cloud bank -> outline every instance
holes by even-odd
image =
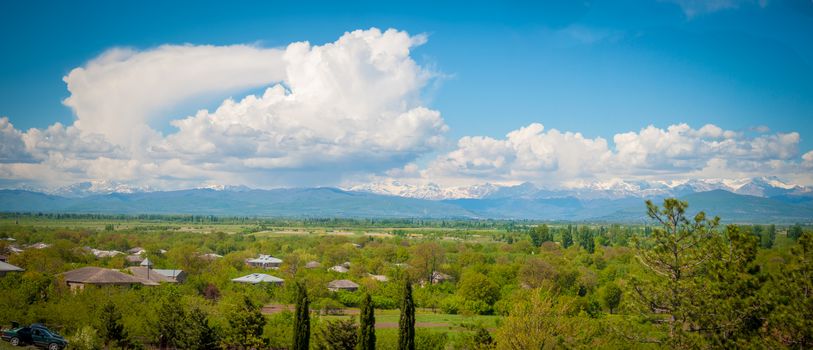
[[[54,124],[44,129],[17,130],[7,117],[0,118],[0,177],[8,183],[50,188],[86,181],[112,181],[157,189],[179,189],[215,184],[259,187],[332,186],[386,179],[418,183],[435,182],[449,187],[471,184],[532,182],[552,186],[574,186],[591,181],[620,178],[669,180],[703,177],[736,177],[778,175],[803,184],[813,184],[813,150],[800,155],[798,133],[771,132],[765,127],[754,133],[730,131],[711,124],[697,128],[681,123],[662,128],[654,126],[614,135],[611,140],[551,129],[537,122],[514,130],[503,137],[465,136],[451,144],[443,137],[449,129],[439,111],[429,108],[420,96],[438,74],[418,64],[410,54],[428,38],[391,29],[384,31],[373,29],[347,32],[334,42],[318,45],[300,41],[279,49],[242,45],[220,46],[167,45],[147,50],[111,49],[64,76],[70,95],[63,103],[75,112],[76,120],[70,125]],[[167,111],[184,103],[260,88],[262,93],[222,101],[212,110],[202,109],[193,115],[168,120]],[[150,126],[159,121],[168,122],[175,130],[163,133]]]

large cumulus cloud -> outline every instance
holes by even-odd
[[[752,135],[723,129],[715,125],[709,124],[696,129],[686,124],[674,124],[663,129],[650,125],[638,131],[615,134],[611,143],[600,137],[588,138],[578,133],[546,130],[542,124],[535,123],[511,132],[501,139],[486,137],[462,137],[454,149],[438,157],[423,169],[415,169],[415,164],[404,168],[412,171],[394,170],[389,174],[399,174],[415,182],[433,182],[448,185],[481,183],[485,182],[512,183],[527,181],[551,186],[575,184],[612,179],[679,180],[689,178],[708,178],[712,177],[735,178],[751,176],[777,175],[806,184],[813,182],[809,170],[813,161],[813,151],[800,156],[798,148],[801,136],[796,132]]]
[[[0,120],[2,172],[6,178],[27,179],[53,185],[97,179],[144,183],[156,188],[190,186],[207,182],[221,182],[265,187],[287,185],[326,185],[338,183],[344,174],[382,170],[407,163],[441,145],[447,128],[439,112],[423,106],[420,91],[434,76],[410,57],[411,49],[424,43],[426,38],[395,30],[381,31],[375,28],[346,33],[334,42],[320,46],[301,41],[282,48],[265,48],[243,45],[221,46],[167,45],[148,50],[111,49],[64,77],[71,95],[63,102],[75,111],[76,121],[70,126],[55,124],[45,129],[17,130],[5,119]],[[169,121],[177,130],[165,135],[149,126],[169,109],[192,100],[264,86],[264,92],[237,100],[226,99],[213,111],[201,110],[194,115]],[[23,155],[36,163],[34,167],[19,167]],[[35,176],[47,170],[64,176],[56,177]]]

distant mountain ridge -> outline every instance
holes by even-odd
[[[645,218],[644,198],[635,197],[607,198],[581,198],[539,189],[525,185],[497,189],[480,198],[437,200],[420,199],[330,188],[309,188],[262,190],[240,188],[220,189],[205,188],[188,190],[101,194],[82,197],[69,197],[22,190],[0,190],[0,212],[88,213],[113,214],[182,214],[232,216],[289,217],[399,218],[514,219],[581,221],[642,222]],[[795,190],[771,192],[772,197],[751,196],[717,189],[709,191],[690,193],[679,197],[688,201],[692,211],[704,210],[711,215],[718,215],[726,222],[784,223],[813,222],[813,203],[810,196],[797,196]],[[646,198],[659,201],[667,196],[651,196]]]
[[[488,183],[466,187],[442,187],[436,184],[414,185],[396,181],[372,183],[346,187],[347,190],[405,197],[436,200],[463,199],[521,198],[528,199],[574,197],[585,200],[596,199],[611,199],[665,197],[678,197],[694,193],[721,190],[739,194],[770,198],[778,196],[813,197],[813,188],[788,183],[776,177],[757,177],[733,180],[723,179],[694,179],[676,182],[654,181],[633,181],[615,180],[588,183],[570,188],[540,188],[528,182],[513,186],[501,186]]]

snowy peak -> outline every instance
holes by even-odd
[[[152,190],[148,187],[140,187],[113,181],[101,180],[92,180],[78,183],[58,188],[52,191],[48,191],[49,194],[72,198],[78,198],[96,195],[102,195],[116,193],[131,193],[148,192]]]
[[[739,194],[761,197],[792,196],[813,196],[813,188],[792,184],[775,177],[758,177],[741,179],[693,179],[681,181],[655,181],[614,179],[587,183],[581,183],[564,188],[551,189],[538,187],[530,182],[512,186],[486,184],[463,187],[443,187],[436,184],[416,185],[394,181],[373,183],[358,185],[347,188],[349,190],[404,197],[435,200],[456,199],[539,199],[573,197],[585,200],[604,199],[671,197],[681,197],[689,194],[717,190],[723,190]]]
[[[450,199],[481,198],[495,191],[500,187],[489,183],[465,187],[442,187],[437,184],[433,183],[418,185],[407,184],[395,180],[393,181],[372,183],[356,185],[344,188],[345,190],[403,197],[412,198],[436,200]]]

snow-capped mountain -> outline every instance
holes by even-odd
[[[574,197],[582,200],[666,197],[680,197],[688,194],[718,190],[725,190],[733,193],[761,197],[792,196],[813,196],[813,188],[792,184],[775,177],[759,177],[740,179],[693,179],[682,181],[662,181],[626,180],[616,179],[586,183],[560,188],[541,188],[529,182],[512,186],[502,186],[489,183],[465,187],[443,187],[436,184],[416,185],[396,181],[382,182],[358,185],[346,189],[350,190],[412,198],[439,200],[452,199],[487,199],[510,198],[535,199]]]
[[[488,183],[484,184],[464,187],[442,187],[433,183],[422,185],[415,185],[399,182],[401,181],[390,181],[388,182],[379,182],[356,185],[342,188],[349,191],[364,192],[402,197],[434,200],[476,198],[482,198],[502,187]]]
[[[128,193],[149,192],[153,190],[148,187],[135,186],[133,185],[112,181],[102,180],[94,180],[90,181],[82,182],[62,187],[49,191],[44,191],[49,194],[72,198],[76,198],[85,197],[93,195],[101,195],[115,193]]]

